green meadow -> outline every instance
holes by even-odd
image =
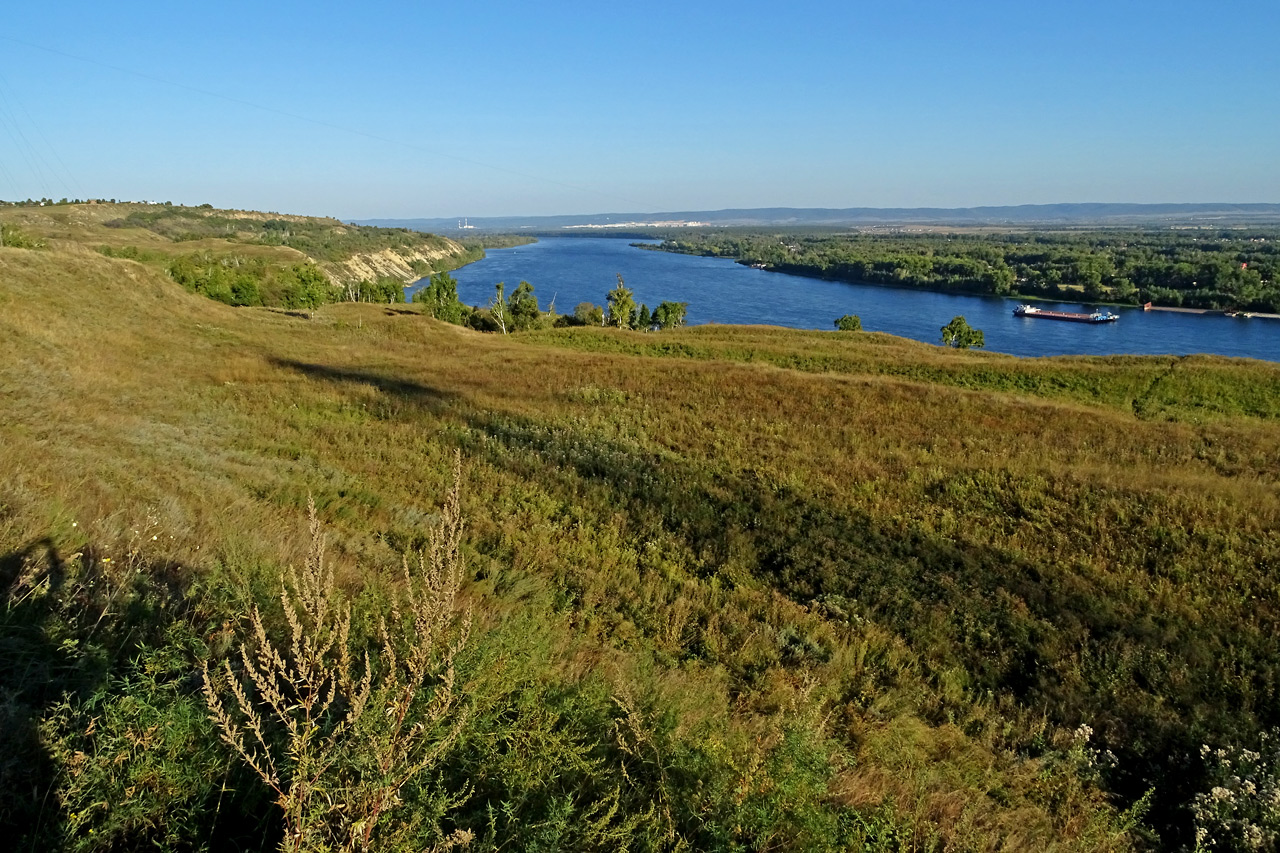
[[[337,263],[358,247],[149,231],[146,209],[110,217],[69,205],[61,222],[28,210],[0,214],[29,247],[0,248],[0,814],[16,850],[675,850],[1072,851],[1269,849],[1280,826],[1276,737],[1280,715],[1280,365],[1204,356],[1025,359],[937,347],[874,333],[710,326],[651,332],[575,327],[497,335],[440,323],[410,304],[333,303],[311,307],[232,307],[181,286],[166,269],[194,243],[275,263]]]

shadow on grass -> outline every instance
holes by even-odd
[[[271,802],[244,784],[244,773],[229,773],[229,792],[219,789],[219,779],[209,779],[200,791],[172,787],[178,772],[166,776],[165,757],[149,754],[140,744],[152,742],[153,732],[184,718],[173,710],[183,703],[194,708],[197,726],[204,713],[195,650],[174,637],[192,637],[205,616],[190,596],[182,566],[170,560],[144,560],[135,552],[116,561],[105,550],[87,544],[77,554],[63,554],[49,536],[0,556],[0,825],[5,835],[0,848],[15,850],[108,849],[106,846],[84,848],[66,812],[83,807],[83,798],[111,798],[120,794],[97,785],[148,774],[155,791],[168,792],[153,798],[149,806],[138,805],[148,798],[141,793],[111,803],[117,814],[144,815],[132,824],[126,818],[98,826],[112,827],[114,841],[110,849],[143,849],[164,842],[173,834],[162,817],[183,808],[183,796],[197,801],[194,811],[205,816],[198,832],[209,850],[244,850],[270,836]],[[101,755],[114,752],[113,772],[104,776]],[[188,753],[169,757],[170,767],[194,758]],[[63,803],[70,790],[80,806]],[[218,749],[215,737],[202,748]]]
[[[1106,781],[1126,806],[1154,787],[1157,795],[1148,818],[1167,843],[1175,847],[1189,838],[1188,803],[1202,783],[1195,755],[1201,742],[1237,743],[1280,721],[1276,703],[1280,672],[1280,648],[1274,633],[1229,621],[1196,627],[1173,624],[1141,588],[1123,597],[1086,567],[1026,558],[1015,551],[936,533],[922,525],[880,516],[847,502],[836,501],[745,467],[687,460],[674,453],[653,452],[559,423],[456,407],[452,412],[465,427],[456,438],[465,451],[493,466],[522,476],[562,498],[609,514],[621,510],[638,537],[660,532],[683,541],[708,575],[743,560],[760,581],[804,604],[836,598],[841,606],[900,635],[942,680],[959,668],[972,695],[995,691],[1017,699],[1025,708],[1044,708],[1054,722],[1071,728],[1087,720],[1121,761]],[[281,359],[276,364],[333,384],[368,385],[430,413],[439,413],[460,397],[417,382],[361,369],[338,368]],[[1219,660],[1251,661],[1243,681]],[[936,722],[943,723],[952,709],[937,699]],[[1017,513],[1015,504],[993,512]]]
[[[445,409],[458,397],[457,393],[445,391],[411,380],[392,376],[366,369],[344,368],[273,357],[268,361],[275,366],[295,371],[315,380],[333,383],[339,385],[363,385],[373,387],[382,393],[398,397],[403,401],[423,408],[431,413],[437,413]]]
[[[1148,819],[1176,847],[1190,836],[1187,805],[1202,783],[1194,753],[1202,741],[1235,742],[1259,725],[1276,725],[1277,638],[1244,625],[1220,624],[1211,631],[1168,624],[1155,600],[1136,594],[1119,600],[1106,581],[1077,566],[1031,560],[1011,550],[942,535],[774,480],[752,469],[694,462],[669,453],[650,452],[567,426],[478,412],[468,416],[471,432],[460,437],[465,450],[500,468],[516,472],[567,500],[624,512],[637,538],[662,533],[682,539],[708,575],[733,562],[747,565],[761,582],[804,604],[833,602],[902,636],[943,684],[960,669],[973,696],[992,691],[1014,697],[1026,708],[1045,708],[1051,721],[1068,728],[1087,720],[1120,759],[1105,781],[1127,808],[1153,787],[1157,793]],[[1246,648],[1256,690],[1244,690],[1232,673],[1213,662]],[[945,724],[959,708],[927,697],[921,711],[936,724]],[[1082,667],[1086,661],[1124,661],[1123,672],[1108,666]]]
[[[312,320],[312,314],[307,311],[295,309],[288,309],[272,307],[267,307],[266,310],[272,313],[299,319]]]
[[[23,592],[45,586],[52,595],[63,589],[66,581],[66,565],[51,539],[43,538],[0,557],[0,594],[4,608],[0,615],[0,823],[16,833],[14,840],[36,835],[45,810],[58,811],[48,795],[56,775],[56,765],[40,738],[39,725],[42,715],[58,697],[60,684],[53,674],[68,667],[69,662],[46,634],[44,609]]]

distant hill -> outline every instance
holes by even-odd
[[[301,297],[299,274],[318,285],[311,296],[326,301],[357,291],[361,283],[408,283],[437,272],[455,269],[484,255],[478,245],[467,246],[446,237],[409,230],[350,225],[333,218],[162,204],[100,202],[41,204],[0,204],[0,217],[8,234],[21,234],[23,240],[65,249],[72,244],[111,257],[146,263],[192,289],[230,304],[298,307],[289,303]]]
[[[638,228],[703,225],[719,227],[742,226],[831,226],[889,224],[956,225],[1151,224],[1280,223],[1280,204],[1231,204],[1227,203],[1161,204],[1073,203],[1057,204],[955,208],[767,208],[649,213],[604,213],[591,215],[396,219],[359,220],[355,224],[402,228],[439,233],[483,231]]]

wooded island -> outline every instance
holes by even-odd
[[[670,252],[729,258],[773,271],[838,280],[947,291],[1082,301],[1280,313],[1280,229],[1247,229],[1114,230],[1025,233],[896,233],[868,232],[831,234],[746,233],[732,232],[673,237],[642,247]]]

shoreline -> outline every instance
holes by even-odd
[[[1109,307],[1140,310],[1223,316],[1231,309],[1208,309],[1153,305],[1149,308],[1144,308],[1143,303],[1121,303],[1103,300],[1090,300],[1074,299],[1062,295],[1050,296],[1015,293],[1004,294],[960,288],[942,288],[919,285],[909,285],[853,279],[800,270],[780,269],[771,265],[759,265],[750,263],[744,259],[691,252],[674,251],[662,248],[660,244],[645,244],[631,243],[636,248],[667,253],[726,260],[761,271],[857,285],[950,295],[977,296],[1031,302],[1053,302],[1065,304]],[[1248,316],[1239,319],[1251,319],[1255,318],[1280,320],[1280,313],[1248,312]]]
[[[1129,307],[1138,307],[1145,311],[1159,311],[1175,313],[1223,316],[1236,316],[1240,319],[1261,319],[1280,320],[1280,314],[1260,312],[1244,312],[1243,316],[1229,314],[1226,310],[1185,308],[1168,306],[1152,306],[1145,308],[1130,305]],[[1119,307],[1127,307],[1123,305]]]

